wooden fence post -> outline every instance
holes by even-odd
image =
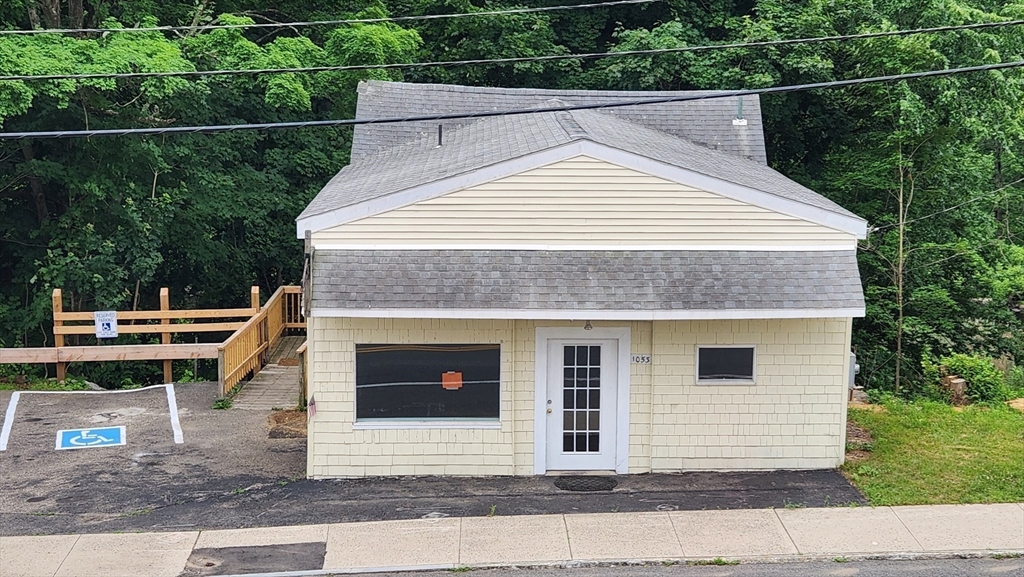
[[[164,383],[173,383],[173,360],[163,360]],[[169,311],[169,289],[165,287],[160,289],[160,311]],[[161,344],[171,344],[171,335],[168,331],[161,333]],[[160,320],[162,325],[170,325],[170,318],[164,318]]]
[[[259,315],[261,306],[259,296],[260,290],[258,286],[252,286],[250,291],[251,301],[251,308],[255,311],[253,315]],[[259,332],[257,335],[255,346],[259,346],[261,342],[268,342],[265,317],[262,323],[262,328],[256,327]],[[257,359],[260,368],[266,364],[266,350]]]
[[[63,312],[62,295],[62,290],[59,288],[55,288],[52,293],[52,304],[54,320],[54,328],[63,326],[63,320],[58,320],[59,314]],[[56,364],[57,380],[62,383],[66,377],[66,363],[60,362],[60,352],[58,349],[57,354],[58,361]],[[64,346],[64,335],[56,333],[55,329],[54,340],[54,346],[57,348]]]
[[[218,398],[222,398],[226,396],[226,376],[225,351],[222,346],[218,351],[218,380],[219,384],[218,391]]]

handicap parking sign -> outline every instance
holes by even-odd
[[[57,432],[56,445],[56,450],[126,445],[125,426],[118,426],[110,427],[87,429],[61,430]]]

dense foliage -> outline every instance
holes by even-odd
[[[1023,357],[1024,248],[1016,235],[1023,231],[1024,76],[1016,70],[762,97],[771,164],[784,173],[864,216],[875,228],[861,249],[861,270],[868,300],[868,317],[857,322],[854,339],[867,387],[916,394],[933,390],[922,374],[922,361],[957,354]],[[294,239],[294,216],[346,161],[351,132],[343,128],[318,128],[225,134],[0,142],[0,347],[50,343],[49,290],[62,286],[69,309],[152,307],[160,285],[170,287],[174,307],[242,305],[251,282],[270,290],[301,275],[301,244]],[[0,75],[118,71],[198,70],[446,60],[657,48],[727,42],[822,36],[1023,18],[1024,3],[947,0],[878,1],[668,0],[648,5],[502,16],[332,27],[0,37]],[[348,117],[354,113],[356,83],[366,77],[517,87],[662,90],[761,87],[1020,60],[1024,57],[1024,29],[1008,27],[829,43],[585,60],[414,69],[404,73],[367,72],[67,81],[0,81],[0,120],[4,131],[212,124]],[[283,0],[13,0],[0,4],[0,27],[6,28],[272,22],[384,15],[451,13],[520,6],[513,1],[419,0]]]

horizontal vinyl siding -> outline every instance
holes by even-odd
[[[854,236],[836,230],[587,157],[578,157],[314,233],[313,244],[355,244],[484,243],[505,242],[519,244],[596,244],[647,245],[661,242],[674,245],[741,244],[787,245],[800,246],[828,244],[855,246]]]

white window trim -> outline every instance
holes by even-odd
[[[732,385],[756,385],[758,364],[757,363],[757,347],[753,344],[740,344],[728,345],[706,344],[704,345],[696,345],[694,355],[694,367],[695,381],[696,385],[701,386]],[[752,349],[753,353],[752,366],[752,379],[701,379],[699,375],[700,350],[704,348],[710,349],[733,348]]]
[[[464,421],[454,420],[402,420],[397,419],[370,419],[358,420],[353,423],[353,430],[411,430],[434,429],[472,429],[499,430],[503,427],[500,419],[482,420],[468,420]]]
[[[476,343],[405,343],[383,342],[381,343],[356,343],[353,352],[353,368],[358,361],[358,345],[366,344],[392,345],[397,346],[423,344],[428,345],[444,345],[465,344],[498,345],[499,357],[499,417],[492,419],[483,419],[473,418],[461,419],[455,418],[431,420],[427,419],[395,417],[391,418],[375,418],[363,419],[353,418],[353,430],[436,429],[502,429],[502,410],[501,406],[503,381],[501,377],[503,343],[486,342]],[[353,405],[353,415],[358,413],[357,401],[354,396]],[[353,371],[353,393],[356,389],[355,376],[355,371]]]
[[[548,396],[548,340],[602,339],[618,341],[618,356],[616,414],[615,473],[628,474],[629,439],[631,352],[631,327],[595,327],[589,330],[579,327],[538,327],[536,331],[535,346],[535,408],[534,435],[534,474],[543,475],[547,473],[547,407],[546,400]]]

